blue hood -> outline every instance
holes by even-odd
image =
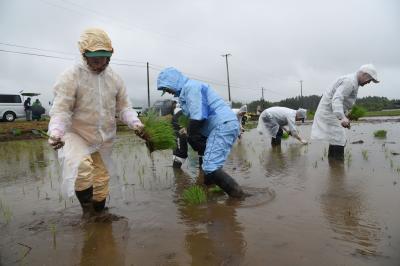
[[[186,77],[180,72],[176,69],[172,67],[171,67],[164,69],[159,75],[157,81],[157,89],[159,90],[163,90],[160,88],[166,87],[171,89],[174,90],[174,96],[177,97],[180,95],[181,90],[186,82],[187,82],[188,78]]]

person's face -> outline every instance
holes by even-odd
[[[174,96],[175,92],[175,91],[169,88],[165,87],[164,87],[160,89],[164,92],[162,93],[166,93],[173,94]]]
[[[110,59],[110,57],[103,57],[105,56],[99,57],[88,57],[84,56],[90,69],[91,70],[96,73],[99,74],[106,69],[109,63]]]
[[[363,86],[370,83],[373,79],[368,73],[359,73],[358,77],[358,81],[360,86]]]

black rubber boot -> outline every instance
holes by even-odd
[[[94,187],[90,187],[86,189],[81,191],[75,191],[75,193],[80,203],[84,213],[86,213],[91,212],[92,206],[93,188]]]
[[[180,169],[182,165],[182,162],[181,162],[177,160],[173,160],[173,164],[172,167],[176,169]]]
[[[271,139],[271,145],[274,146],[280,146],[281,144],[281,139],[283,135],[283,131],[282,128],[279,128],[278,133],[277,131],[276,137]]]
[[[98,213],[103,211],[105,208],[106,199],[105,199],[101,201],[92,201],[92,203],[94,211]]]
[[[221,169],[219,169],[209,174],[205,175],[205,178],[204,183],[207,185],[211,184],[215,184],[217,185],[225,192],[231,197],[236,198],[242,198],[246,195],[245,194],[235,180],[229,175]]]
[[[339,160],[343,161],[344,159],[344,146],[336,145],[329,145],[328,154],[328,158],[333,159]]]

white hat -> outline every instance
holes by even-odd
[[[372,81],[375,83],[379,83],[379,80],[377,78],[377,72],[375,68],[372,64],[368,64],[361,66],[359,70],[361,72],[369,74],[372,78]]]
[[[307,110],[302,108],[300,108],[296,111],[296,115],[301,119],[305,119],[307,114]]]

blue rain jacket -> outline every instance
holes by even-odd
[[[163,70],[158,76],[157,85],[158,90],[162,90],[163,86],[174,90],[174,96],[179,98],[179,102],[183,111],[183,113],[191,119],[196,120],[206,120],[201,130],[202,134],[207,137],[215,127],[229,121],[237,121],[236,115],[234,113],[224,100],[208,85],[195,80],[191,80],[186,77],[176,69],[171,67]]]

